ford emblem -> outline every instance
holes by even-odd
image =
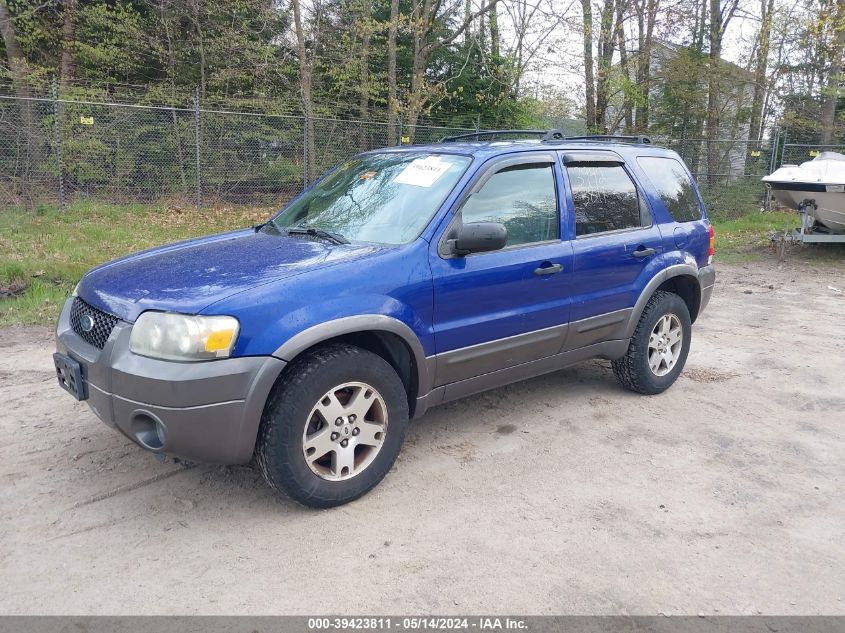
[[[81,328],[85,333],[91,332],[95,326],[95,322],[94,318],[90,315],[83,315],[80,322]]]

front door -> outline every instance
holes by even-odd
[[[563,344],[570,307],[569,284],[572,262],[571,243],[562,240],[558,195],[560,172],[552,153],[534,152],[498,159],[485,169],[470,189],[469,195],[458,203],[458,210],[445,234],[457,223],[490,221],[504,223],[508,233],[506,248],[496,251],[459,257],[448,255],[438,243],[432,243],[431,262],[434,284],[434,317],[437,357],[435,381],[437,385],[447,384],[557,353]]]

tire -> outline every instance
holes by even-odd
[[[256,462],[270,486],[306,506],[324,508],[345,504],[366,494],[380,482],[393,465],[403,443],[408,423],[408,401],[403,383],[391,365],[379,356],[363,349],[345,344],[331,344],[315,349],[294,360],[286,369],[273,388],[264,409],[257,439]],[[323,456],[316,454],[331,447]]]
[[[631,391],[642,394],[651,395],[663,392],[673,384],[682,371],[689,351],[691,335],[691,321],[688,307],[681,297],[671,292],[657,291],[648,301],[635,330],[625,356],[613,361],[612,365],[615,376],[621,385]],[[680,330],[681,340],[673,345],[667,341],[674,340],[675,325]],[[671,363],[667,362],[670,357],[675,361]],[[658,364],[657,370],[653,369],[654,364]],[[658,349],[649,346],[657,344]],[[651,344],[653,333],[656,337]],[[664,337],[663,331],[668,332]]]

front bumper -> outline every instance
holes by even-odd
[[[705,266],[700,268],[698,272],[699,283],[701,290],[701,299],[698,314],[701,314],[705,309],[710,301],[715,283],[716,273],[715,268],[711,263]]]
[[[65,303],[57,326],[57,350],[80,363],[91,409],[104,422],[146,449],[206,463],[239,464],[248,462],[252,456],[262,413],[268,394],[286,362],[274,357],[244,357],[202,362],[173,362],[139,356],[128,351],[132,324],[121,321],[116,325],[102,350],[90,345],[72,330],[70,322],[71,299]],[[150,433],[157,424],[162,432]]]

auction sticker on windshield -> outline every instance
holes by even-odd
[[[442,160],[437,156],[430,156],[423,158],[415,159],[409,164],[405,168],[393,181],[398,184],[406,184],[421,187],[431,187],[442,175],[448,171],[452,164]]]

